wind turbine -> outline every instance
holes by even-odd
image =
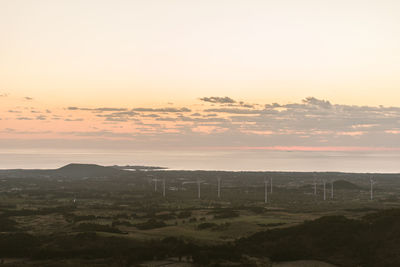
[[[152,179],[153,182],[154,180],[154,190],[156,193],[158,189],[157,185],[157,181],[161,181],[160,180],[155,178],[156,179]]]
[[[217,177],[218,187],[217,195],[219,199],[221,195],[221,177]]]
[[[166,195],[166,185],[165,178],[163,178],[163,197],[167,196]]]
[[[270,192],[272,195],[273,191],[273,179],[271,176],[270,181]]]
[[[264,179],[264,203],[268,203],[268,180],[266,179]]]
[[[370,179],[370,199],[372,202],[373,198],[373,185],[377,182],[374,181],[372,177]]]
[[[154,186],[154,191],[157,192],[157,179],[153,179],[154,183],[155,181]]]

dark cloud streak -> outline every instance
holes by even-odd
[[[201,100],[201,101],[213,103],[226,104],[231,104],[236,103],[236,101],[229,97],[203,97],[199,99]]]

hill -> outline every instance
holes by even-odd
[[[119,175],[125,171],[120,170],[110,167],[106,167],[94,164],[82,164],[72,163],[52,171],[54,173],[52,174],[68,177],[102,177]]]
[[[241,239],[236,243],[236,250],[252,255],[263,256],[267,256],[277,261],[286,260],[319,259],[344,266],[399,266],[400,258],[399,249],[398,245],[400,241],[400,209],[392,209],[369,214],[360,220],[354,220],[341,216],[332,216],[322,217],[316,220],[306,222],[300,225],[284,229],[278,229],[257,233],[250,237]]]

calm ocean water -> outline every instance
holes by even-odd
[[[226,170],[239,171],[243,170],[268,171],[332,171],[355,172],[384,172],[391,173],[396,172],[400,173],[400,152],[375,153],[345,152],[285,152],[263,151],[74,151],[57,151],[41,150],[17,151],[0,151],[0,169],[23,168],[58,168],[69,163],[93,163],[103,165],[146,165],[167,167],[173,169],[196,170]]]

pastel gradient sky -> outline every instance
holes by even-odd
[[[400,0],[340,0],[332,1],[310,0],[202,0],[149,0],[143,1],[107,0],[1,0],[0,5],[0,149],[52,149],[65,148],[122,150],[127,149],[168,150],[172,149],[225,150],[328,151],[387,152],[400,151]]]

